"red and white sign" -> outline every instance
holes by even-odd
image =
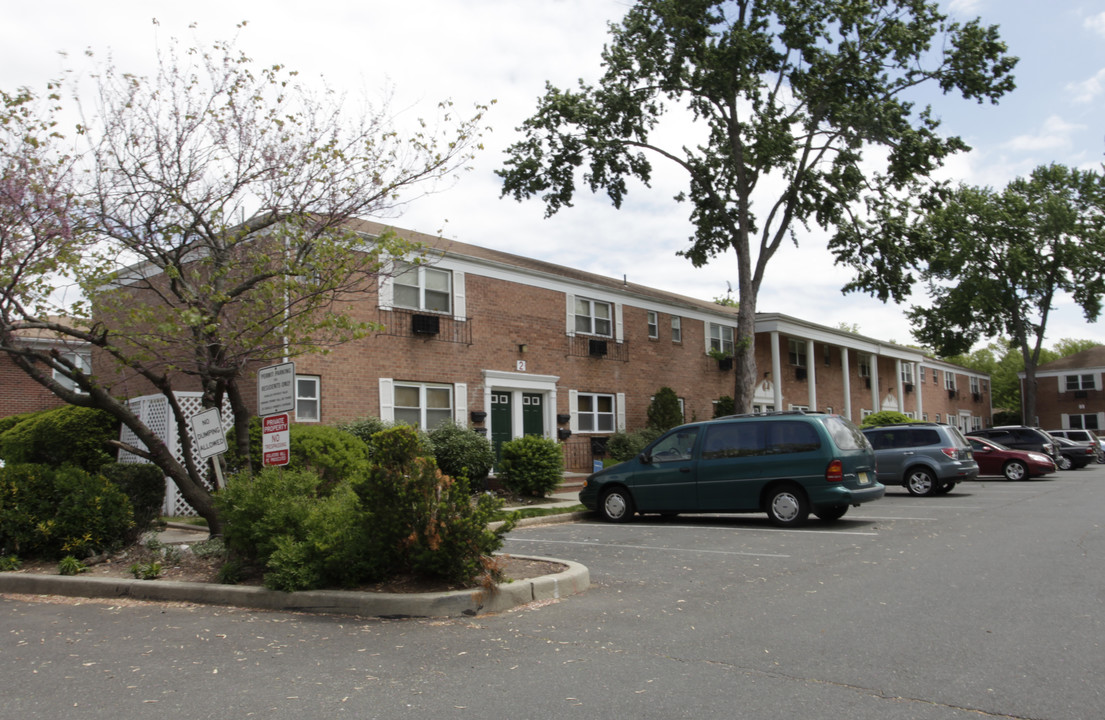
[[[262,449],[264,466],[282,466],[288,464],[290,452],[289,419],[288,413],[282,413],[262,418]]]

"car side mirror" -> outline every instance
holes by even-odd
[[[652,458],[650,454],[646,452],[641,452],[638,457],[639,461],[643,464],[652,464]]]

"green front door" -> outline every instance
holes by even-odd
[[[522,398],[523,406],[522,410],[523,420],[523,435],[531,435],[544,436],[544,430],[543,398],[542,394],[527,393],[523,393]]]
[[[512,394],[508,391],[491,391],[491,438],[497,466],[500,457],[501,445],[512,439],[512,426],[513,422],[512,407]]]

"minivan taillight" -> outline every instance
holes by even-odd
[[[826,471],[826,482],[839,482],[843,481],[843,465],[842,461],[838,459],[834,459],[829,465]]]

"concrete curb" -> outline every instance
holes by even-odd
[[[470,616],[503,611],[535,601],[555,599],[582,592],[589,587],[589,569],[578,563],[554,558],[525,556],[529,559],[560,563],[567,566],[566,570],[556,574],[499,584],[492,592],[482,589],[434,593],[379,593],[324,590],[286,593],[263,588],[219,584],[42,575],[13,572],[0,573],[0,593],[130,599],[170,602],[185,602],[273,610],[395,618]]]

